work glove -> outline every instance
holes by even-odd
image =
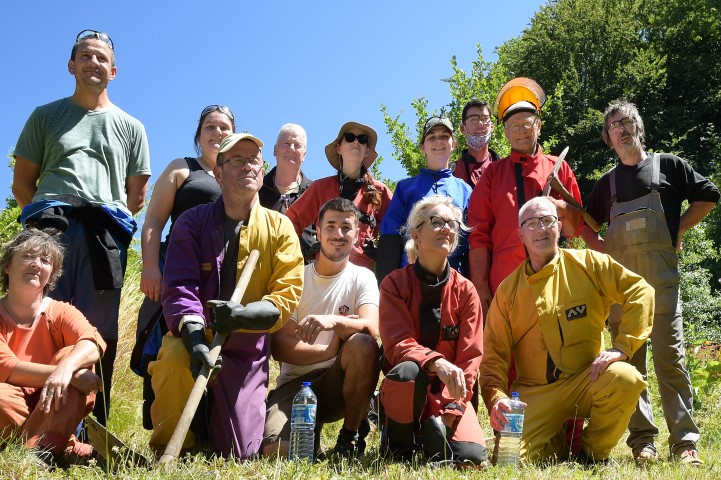
[[[182,340],[184,345],[190,354],[190,368],[194,381],[203,367],[207,367],[210,373],[209,378],[209,383],[214,380],[221,367],[221,356],[219,355],[215,363],[212,363],[209,353],[209,349],[205,335],[205,329],[204,325],[196,323],[186,323],[180,331]]]
[[[213,308],[214,312],[214,322],[209,325],[218,333],[227,335],[236,330],[242,329],[256,331],[266,331],[273,327],[277,321],[280,315],[280,311],[272,302],[265,300],[258,301],[250,303],[245,306],[232,301],[211,300],[207,303],[208,307]]]

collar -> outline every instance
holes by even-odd
[[[452,176],[452,172],[450,168],[447,168],[439,170],[434,170],[427,168],[421,168],[418,175],[425,175],[433,177],[434,179],[445,178],[449,178]]]
[[[414,271],[417,278],[424,286],[433,287],[443,287],[448,282],[450,275],[450,264],[446,261],[445,269],[441,276],[439,277],[423,268],[419,261],[414,262]]]

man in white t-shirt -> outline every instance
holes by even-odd
[[[369,430],[367,415],[369,403],[375,389],[380,371],[378,342],[379,292],[374,274],[370,270],[349,263],[349,256],[357,236],[360,213],[351,201],[337,197],[321,206],[317,223],[317,237],[320,244],[320,254],[317,261],[306,266],[304,272],[304,288],[298,308],[284,327],[271,335],[272,356],[282,364],[275,390],[270,392],[267,402],[267,414],[262,451],[267,456],[276,454],[286,456],[289,448],[291,403],[304,381],[309,381],[318,399],[316,437],[316,450],[323,423],[333,422],[344,419],[333,453],[347,458],[362,456],[365,449],[365,437]]]

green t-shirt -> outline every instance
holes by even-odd
[[[35,109],[29,118],[18,140],[14,154],[40,165],[38,188],[33,201],[59,194],[72,194],[92,202],[115,204],[127,209],[126,179],[131,176],[150,175],[149,149],[144,127],[139,121],[115,106],[102,110],[90,111],[80,107],[69,98],[64,98]]]

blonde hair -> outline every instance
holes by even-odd
[[[412,231],[420,229],[425,221],[430,218],[429,211],[435,207],[441,205],[448,207],[451,211],[455,220],[459,222],[460,228],[455,237],[449,254],[453,252],[458,245],[460,230],[469,231],[463,220],[463,211],[456,205],[455,205],[450,197],[441,195],[431,195],[421,199],[414,204],[408,216],[407,221],[402,230],[408,239],[405,245],[405,250],[409,263],[414,263],[418,258],[419,254],[419,250],[411,235]]]

